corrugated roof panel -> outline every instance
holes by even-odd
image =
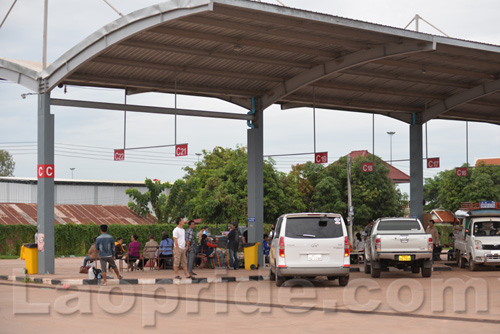
[[[135,215],[127,206],[107,205],[61,205],[55,204],[55,224],[68,223],[84,224],[86,225],[92,222],[96,224],[152,224],[156,223],[156,217],[150,216],[145,218]],[[31,225],[36,225],[37,217],[37,204],[13,203],[0,203],[0,224],[7,225],[14,225],[18,224]]]

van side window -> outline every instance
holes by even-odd
[[[283,220],[283,217],[280,217],[277,221],[275,228],[275,236],[278,237],[281,235],[281,228]]]

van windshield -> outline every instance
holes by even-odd
[[[285,236],[291,238],[335,238],[343,236],[342,222],[340,218],[334,217],[301,217],[299,218],[288,218],[286,222],[286,227]]]
[[[420,230],[421,226],[418,221],[412,220],[391,220],[389,221],[380,221],[377,227],[378,232],[379,231],[388,231],[395,230],[402,231]]]

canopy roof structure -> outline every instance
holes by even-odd
[[[221,98],[250,110],[252,97],[260,97],[263,110],[272,104],[280,104],[282,108],[289,108],[314,105],[319,108],[374,113],[388,116],[410,123],[424,123],[431,119],[467,120],[500,124],[500,47],[421,33],[322,14],[244,0],[180,0],[166,2],[137,11],[114,21],[88,37],[42,71],[24,62],[0,60],[0,77],[19,83],[35,91],[49,91],[60,85],[109,87],[126,89],[128,94],[147,92],[164,92]]]
[[[500,124],[500,46],[490,45],[415,32],[328,15],[245,0],[172,0],[131,13],[103,27],[64,54],[46,68],[31,62],[0,59],[0,78],[15,82],[39,94],[38,113],[38,232],[45,236],[45,250],[38,256],[41,272],[54,273],[54,115],[49,112],[53,105],[238,119],[246,120],[250,128],[247,132],[248,160],[248,234],[250,242],[262,241],[264,216],[263,187],[263,114],[270,105],[279,104],[283,109],[310,106],[327,109],[362,112],[384,115],[408,123],[410,128],[410,214],[423,220],[423,168],[422,125],[432,119],[472,121]],[[54,99],[50,97],[52,90],[66,85],[118,88],[129,94],[160,92],[219,98],[251,111],[230,113],[202,110],[187,110],[86,101]],[[263,264],[261,251],[258,264]]]

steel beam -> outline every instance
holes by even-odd
[[[316,66],[309,70],[289,79],[263,95],[263,107],[264,109],[285,97],[291,94],[299,89],[339,71],[354,67],[377,60],[399,55],[425,51],[435,50],[436,46],[435,43],[425,42],[418,42],[413,41],[395,45],[385,45],[366,50],[362,50],[327,62]]]
[[[418,218],[423,223],[424,206],[423,185],[423,161],[422,124],[410,124],[410,213],[411,217]]]
[[[55,243],[54,220],[54,156],[54,115],[50,114],[50,93],[46,93],[38,95],[38,159],[37,174],[38,178],[37,189],[37,228],[39,244],[38,259],[38,270],[40,274],[55,274]],[[47,166],[52,166],[52,170],[49,169],[49,174],[45,173]],[[40,245],[43,238],[43,247]]]
[[[489,82],[472,88],[463,92],[454,95],[447,98],[443,101],[427,109],[423,114],[423,122],[426,122],[436,117],[445,112],[464,104],[474,100],[500,91],[500,79],[495,81]]]
[[[159,114],[179,115],[225,119],[246,120],[254,120],[254,115],[219,112],[196,110],[171,108],[157,107],[137,105],[94,102],[78,100],[54,99],[50,99],[50,104],[54,106],[65,106],[83,108],[114,110],[121,111],[126,110],[132,112],[152,113]]]
[[[256,242],[260,242],[258,253],[258,262],[260,267],[264,267],[263,250],[263,235],[264,211],[263,168],[264,164],[263,149],[263,110],[257,107],[255,115],[256,115],[255,127],[247,130],[248,160],[248,200],[248,242],[252,243]]]

